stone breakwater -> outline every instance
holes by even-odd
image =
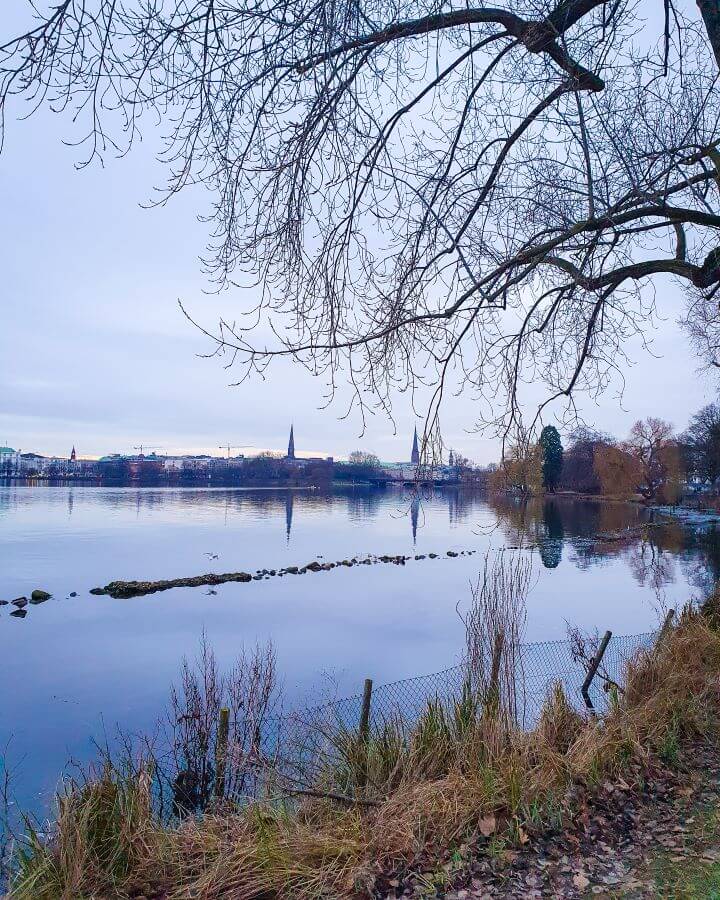
[[[268,579],[275,577],[295,576],[330,571],[337,568],[382,564],[405,565],[407,562],[441,558],[441,554],[433,553],[410,555],[388,555],[356,557],[332,562],[322,562],[318,559],[303,566],[292,566],[276,569],[258,569],[254,575],[246,572],[238,572],[219,574],[211,573],[192,577],[155,581],[113,581],[104,586],[92,589],[90,593],[96,595],[107,595],[114,598],[130,598],[181,587],[215,586],[231,582],[243,583]],[[453,558],[473,555],[479,551],[474,550],[449,550],[443,555],[447,558]]]

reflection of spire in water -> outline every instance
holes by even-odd
[[[68,492],[68,517],[72,516],[74,503],[74,497],[72,489]]]
[[[293,509],[294,495],[293,491],[288,491],[286,495],[286,536],[287,542],[289,545],[292,527]]]
[[[410,514],[413,539],[413,545],[415,545],[417,533],[420,504],[420,498],[416,496],[411,503]]]

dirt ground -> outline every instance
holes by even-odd
[[[659,766],[650,771],[628,773],[627,781],[605,782],[593,791],[577,798],[578,814],[563,831],[536,833],[523,831],[513,847],[487,833],[493,824],[480,821],[476,839],[454,850],[440,865],[409,873],[392,873],[378,881],[377,899],[388,900],[405,897],[457,900],[489,900],[493,898],[642,898],[720,898],[720,748],[714,743],[696,743],[668,766]]]

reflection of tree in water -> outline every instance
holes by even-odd
[[[720,580],[720,531],[715,524],[708,527],[698,528],[686,528],[687,538],[684,552],[681,558],[681,565],[690,584],[698,590],[700,596],[705,596],[709,594]]]
[[[552,569],[560,563],[565,543],[571,547],[573,564],[582,569],[588,569],[613,560],[624,560],[637,583],[658,592],[677,579],[677,564],[679,560],[688,581],[703,594],[708,593],[720,577],[720,529],[686,525],[677,521],[666,521],[661,524],[651,521],[651,511],[639,504],[616,503],[588,500],[566,500],[560,497],[543,501],[537,498],[523,500],[505,495],[492,495],[487,499],[496,516],[507,544],[537,545],[544,566]]]
[[[564,526],[561,512],[554,500],[546,500],[543,506],[543,531],[539,538],[538,543],[540,558],[545,568],[556,568],[561,561],[564,541]]]
[[[384,496],[382,492],[371,488],[364,488],[361,487],[349,489],[347,493],[348,515],[349,519],[361,520],[376,517]]]
[[[444,488],[442,492],[447,499],[449,520],[450,524],[457,524],[466,522],[471,516],[475,517],[479,498],[485,500],[485,495],[464,487],[462,488]]]
[[[537,524],[541,509],[541,505],[537,498],[523,498],[506,494],[491,494],[488,498],[488,503],[495,513],[498,527],[502,532],[507,543],[525,544],[534,542],[537,532]]]
[[[652,533],[655,529],[648,531],[648,537],[637,540],[624,554],[633,577],[640,586],[649,587],[657,593],[661,591],[664,586],[676,582],[675,558],[669,548],[663,547],[663,540],[657,540],[659,536]]]

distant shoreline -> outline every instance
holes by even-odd
[[[391,482],[380,483],[365,481],[333,481],[319,485],[307,484],[280,484],[276,483],[252,484],[223,483],[219,482],[184,482],[100,479],[96,478],[14,478],[0,477],[0,487],[14,486],[35,487],[67,487],[71,486],[107,488],[136,488],[210,490],[275,491],[302,491],[323,492],[339,489],[360,488],[381,492],[388,488],[407,487],[403,482]],[[487,491],[481,484],[470,482],[439,482],[431,486],[435,488],[458,488]],[[425,488],[430,486],[422,481],[418,486]]]

